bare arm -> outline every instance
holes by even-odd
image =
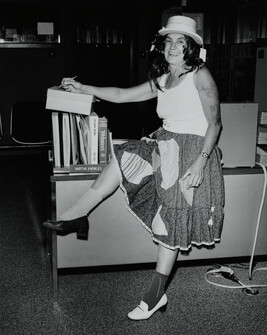
[[[157,97],[157,91],[155,88],[151,89],[149,82],[144,83],[133,87],[128,88],[110,87],[99,87],[87,85],[84,85],[70,78],[63,78],[62,83],[62,87],[66,90],[72,92],[87,94],[93,95],[100,99],[102,99],[110,102],[119,103],[135,102],[148,100]]]
[[[203,107],[204,113],[208,123],[208,127],[206,132],[202,151],[210,154],[213,149],[215,145],[221,130],[221,120],[219,100],[217,87],[208,69],[204,68],[197,73],[195,83],[198,90],[201,102]]]
[[[208,123],[208,127],[205,136],[202,151],[209,155],[212,151],[216,143],[221,130],[221,121],[219,100],[217,87],[208,69],[207,68],[203,68],[196,73],[195,78],[195,84],[199,93],[200,99],[203,107],[204,113]],[[182,178],[182,179],[186,179],[188,176],[187,183],[187,188],[194,187],[198,187],[202,183],[203,179],[203,172],[206,165],[207,159],[200,154],[199,156],[186,172]]]

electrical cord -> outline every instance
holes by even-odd
[[[231,268],[227,266],[223,266],[219,264],[215,264],[213,268],[208,270],[205,275],[205,278],[207,282],[213,285],[225,288],[234,289],[242,289],[244,293],[251,295],[258,294],[258,290],[252,289],[255,288],[267,287],[267,285],[263,284],[255,285],[247,285],[243,283],[235,276],[234,272]],[[260,163],[255,163],[263,168],[264,176],[264,183],[261,200],[257,221],[254,239],[252,251],[250,259],[249,268],[249,279],[251,280],[253,274],[257,271],[267,270],[267,267],[258,268],[253,271],[253,261],[257,242],[258,234],[261,218],[265,197],[267,185],[267,174],[266,167]],[[208,279],[208,275],[218,275],[230,280],[239,284],[239,286],[225,285],[213,282]]]
[[[205,278],[207,282],[213,285],[224,288],[235,289],[247,289],[253,291],[253,288],[267,287],[267,285],[262,284],[248,285],[247,285],[243,283],[235,276],[234,272],[230,267],[219,265],[215,265],[215,268],[209,269],[205,274]],[[239,284],[239,286],[220,284],[212,281],[207,277],[210,275],[219,275],[224,277],[225,278],[235,282]]]
[[[267,268],[259,268],[253,271],[253,262],[254,256],[257,240],[259,228],[264,202],[266,192],[267,184],[267,174],[266,167],[260,163],[255,163],[258,165],[262,167],[264,174],[264,184],[263,188],[261,201],[259,210],[258,215],[256,228],[253,246],[252,252],[250,260],[249,269],[249,277],[250,281],[252,278],[252,274],[256,272],[257,271],[263,270],[267,270]]]

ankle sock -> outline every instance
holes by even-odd
[[[100,203],[103,199],[101,195],[97,190],[90,188],[89,188],[87,192],[70,208],[60,216],[59,220],[70,220],[83,216],[88,215],[88,214],[94,207]]]
[[[168,278],[169,277],[158,272],[155,272],[154,276],[153,276],[151,284],[143,299],[143,300],[148,306],[148,310],[150,310],[154,308],[157,304],[165,292],[165,286]]]

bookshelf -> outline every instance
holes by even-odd
[[[8,42],[1,42],[0,40],[0,48],[10,48],[14,49],[23,48],[48,48],[48,49],[60,46],[60,43],[56,42],[52,43],[51,42],[33,43],[26,43]]]
[[[112,144],[111,134],[108,128],[108,120],[104,117],[100,117],[94,112],[87,116],[75,113],[52,111],[51,117],[52,121],[52,128],[53,138],[52,145],[52,154],[53,174],[99,174],[109,162],[111,157],[111,142]]]
[[[267,74],[266,70],[267,62],[267,56],[266,58],[267,51],[267,47],[262,47],[258,48],[257,47],[256,56],[255,82],[254,100],[258,102],[259,106],[258,121],[257,144],[256,151],[256,162],[261,164],[267,167],[267,100],[266,96]]]
[[[110,47],[125,44],[125,29],[120,26],[114,26],[110,24],[97,23],[91,25],[86,24],[82,26],[80,25],[77,26],[77,43],[89,44],[96,47],[100,45],[106,47]]]
[[[52,4],[52,0],[44,1],[39,0],[33,1],[29,0],[23,1],[7,1],[1,0],[0,27],[0,48],[44,48],[61,43],[60,14],[60,1],[55,1]]]
[[[51,112],[53,153],[52,155],[53,171],[54,174],[96,174],[100,173],[110,160],[112,152],[112,136],[108,126],[108,119],[104,116],[100,117],[94,110],[93,105],[95,101],[94,96],[68,92],[61,88],[55,86],[47,89],[46,109]]]
[[[72,43],[75,47],[75,51],[70,56],[70,66],[72,74],[78,74],[80,82],[89,82],[97,86],[115,86],[124,87],[132,85],[134,81],[134,38],[137,15],[134,10],[129,10],[124,2],[115,3],[112,1],[105,1],[104,5],[100,2],[94,1],[90,2],[82,0],[78,0],[69,2],[68,16],[70,15],[68,19],[70,23],[68,39],[67,43]],[[115,109],[121,109],[117,105]]]
[[[257,141],[256,154],[256,161],[257,163],[261,163],[262,165],[267,166],[267,112],[259,112],[258,125]]]

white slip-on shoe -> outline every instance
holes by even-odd
[[[163,294],[162,298],[160,300],[154,308],[149,311],[148,310],[148,306],[145,302],[141,301],[140,305],[137,306],[134,310],[129,313],[128,314],[128,318],[132,320],[145,320],[149,318],[158,310],[164,307],[166,308],[167,303],[167,301],[168,303],[166,294]]]

